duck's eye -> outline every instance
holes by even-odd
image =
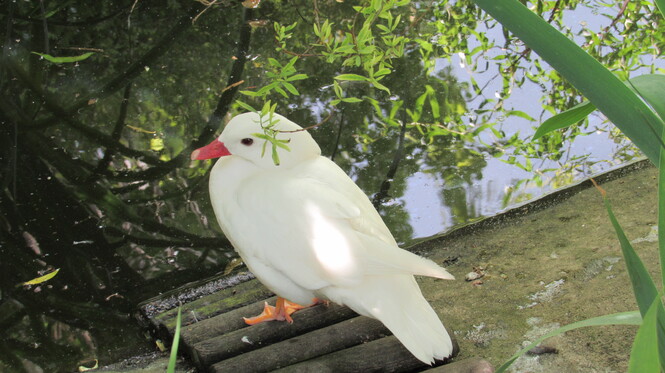
[[[252,145],[254,140],[251,138],[243,138],[241,141],[242,144],[248,146]]]

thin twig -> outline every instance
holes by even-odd
[[[198,1],[205,5],[207,6],[192,19],[192,24],[193,24],[197,21],[200,16],[218,2],[216,1],[218,0],[214,0],[210,2],[200,0],[202,1]]]
[[[67,50],[88,51],[102,53],[106,51],[103,49],[98,48],[82,47],[57,47],[57,49],[66,50]]]
[[[43,0],[39,0],[40,5],[40,9],[42,17],[42,21],[44,32],[44,43],[45,53],[49,54],[50,52],[49,38],[48,25]]]
[[[127,17],[127,28],[129,29],[131,26],[131,15],[132,15],[134,10],[136,6],[139,1],[140,0],[135,0],[131,7],[131,8]]]

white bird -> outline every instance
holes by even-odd
[[[431,261],[400,248],[366,195],[334,162],[322,156],[318,145],[308,132],[281,115],[261,116],[255,112],[235,116],[226,126],[219,138],[192,153],[192,159],[207,159],[221,157],[212,169],[209,185],[211,203],[222,230],[253,274],[268,288],[279,296],[276,307],[267,306],[263,314],[245,321],[251,324],[268,320],[292,320],[290,314],[302,306],[293,305],[284,299],[307,305],[313,298],[327,300],[349,307],[359,314],[379,319],[415,357],[427,364],[450,356],[453,348],[451,339],[437,315],[423,296],[413,274],[446,279],[455,279],[447,271]],[[265,139],[265,128],[290,149],[277,148],[279,164],[271,157],[273,144]]]

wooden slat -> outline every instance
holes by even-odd
[[[393,335],[367,343],[359,345],[289,366],[275,371],[280,373],[323,372],[408,372],[422,370],[429,367],[415,358]]]
[[[192,346],[199,342],[229,333],[236,330],[248,327],[248,325],[244,322],[243,317],[247,317],[257,315],[264,309],[264,301],[274,305],[277,297],[272,297],[233,310],[223,314],[185,326],[181,331],[181,340],[187,345]]]
[[[258,282],[258,280],[253,279],[241,283],[235,286],[223,289],[182,305],[182,325],[188,325],[229,311],[269,297],[274,294]],[[157,301],[150,301],[139,306],[144,315],[155,328],[159,328],[171,335],[175,327],[177,311],[177,306],[161,313],[153,314],[150,310]]]

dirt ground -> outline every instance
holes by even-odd
[[[476,356],[488,359],[496,368],[529,342],[557,327],[595,316],[637,309],[617,238],[610,223],[599,192],[593,187],[580,190],[565,198],[550,198],[545,201],[523,207],[521,212],[509,217],[424,243],[417,246],[417,252],[443,264],[456,277],[457,281],[444,281],[427,278],[419,279],[423,292],[447,326],[453,330],[461,347],[460,359]],[[545,341],[543,345],[554,348],[557,352],[521,358],[512,366],[514,372],[622,372],[626,370],[631,346],[637,328],[628,325],[578,329]],[[641,258],[655,277],[658,269],[658,258],[655,226],[657,222],[657,169],[646,167],[600,185],[608,192],[614,212]],[[486,275],[474,282],[465,281],[465,275],[475,269]]]

